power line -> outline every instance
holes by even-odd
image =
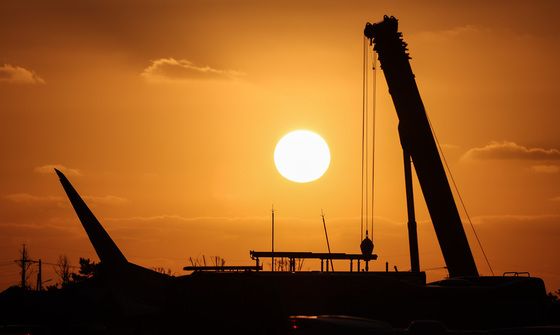
[[[54,266],[58,266],[60,264],[46,262],[42,262],[42,264],[50,265]],[[71,268],[77,268],[77,269],[81,268],[80,266],[68,265]]]

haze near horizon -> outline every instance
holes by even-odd
[[[380,21],[385,14],[396,16],[410,50],[412,66],[427,111],[464,200],[496,274],[508,271],[526,271],[545,280],[549,292],[560,288],[560,192],[560,143],[558,135],[559,86],[557,2],[547,1],[424,3],[393,1],[339,3],[335,2],[175,1],[73,2],[62,0],[46,3],[39,1],[5,1],[0,4],[0,84],[0,146],[4,163],[0,167],[0,262],[17,260],[19,247],[26,242],[32,257],[52,262],[65,253],[76,266],[80,256],[97,259],[52,170],[59,167],[78,189],[129,260],[147,267],[165,267],[180,275],[189,258],[219,255],[230,264],[252,264],[248,251],[270,249],[270,204],[277,209],[276,241],[278,250],[326,251],[320,215],[325,210],[332,249],[336,252],[358,252],[360,239],[360,193],[362,34],[364,23]],[[402,157],[395,112],[381,70],[377,75],[376,196],[373,236],[379,260],[371,267],[383,271],[386,261],[402,270],[409,269]],[[273,155],[275,145],[284,134],[295,129],[309,129],[321,134],[329,145],[332,156],[328,172],[315,182],[300,185],[284,179],[275,169]],[[419,188],[415,183],[421,267],[432,281],[444,277],[443,262]],[[19,282],[16,265],[0,267],[0,290]],[[490,274],[468,225],[464,225],[481,274]],[[50,268],[47,278],[57,279]]]

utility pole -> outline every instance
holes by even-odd
[[[30,263],[30,261],[28,257],[28,252],[25,244],[23,244],[20,252],[21,256],[21,259],[16,261],[17,262],[18,262],[21,268],[21,286],[23,290],[26,290],[27,286],[26,285],[27,277],[27,273],[28,263]]]
[[[38,261],[38,266],[37,283],[36,290],[39,291],[43,290],[42,289],[42,262],[40,258]]]
[[[27,261],[23,254],[22,256],[21,263],[21,285],[22,289],[26,290],[26,265],[27,267],[26,261]],[[25,244],[24,247],[25,249]]]
[[[20,251],[21,258],[15,261],[19,265],[21,269],[21,281],[20,285],[23,290],[27,290],[28,286],[27,285],[28,275],[27,271],[33,263],[38,263],[38,269],[36,289],[38,290],[42,290],[42,260],[34,260],[29,258],[29,253],[27,248],[24,243]]]

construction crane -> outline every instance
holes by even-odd
[[[393,17],[386,17],[379,23],[366,25],[365,34],[378,53],[400,122],[399,131],[405,159],[411,249],[412,271],[360,271],[360,261],[373,261],[378,256],[371,253],[373,246],[362,254],[286,252],[270,251],[249,253],[256,262],[255,268],[237,268],[233,271],[196,271],[188,275],[175,277],[162,274],[129,262],[63,173],[56,171],[61,183],[101,262],[100,277],[122,312],[119,316],[133,325],[144,325],[137,320],[148,320],[153,327],[166,326],[167,333],[177,332],[187,325],[192,332],[217,333],[275,333],[289,320],[298,326],[321,319],[317,316],[339,316],[337,320],[327,320],[331,326],[334,321],[346,324],[363,324],[364,317],[380,321],[389,329],[409,329],[411,333],[444,333],[443,325],[458,330],[479,330],[546,325],[548,302],[543,281],[539,278],[520,276],[480,277],[474,261],[424,107],[410,65],[406,47],[398,30],[398,21]],[[413,208],[410,164],[411,160],[414,165],[451,279],[426,284],[426,273],[419,271]],[[350,271],[315,272],[294,272],[295,260],[304,258],[326,260],[339,259],[350,260]],[[289,272],[277,271],[260,271],[259,257],[286,257],[292,259]],[[416,332],[413,326],[422,320],[430,320],[437,323],[420,323]],[[358,261],[358,271],[353,271],[352,261]],[[372,327],[378,327],[381,322],[373,322]]]
[[[368,23],[365,28],[364,34],[373,44],[378,55],[399,120],[398,129],[401,143],[404,153],[406,167],[408,155],[411,158],[428,208],[450,277],[467,276],[478,276],[478,272],[461,220],[438,150],[410,64],[407,49],[407,45],[402,38],[402,33],[398,32],[398,19],[391,17],[385,16],[383,21],[373,24]]]

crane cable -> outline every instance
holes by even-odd
[[[369,55],[368,40],[364,35],[363,44],[363,71],[362,112],[362,142],[361,205],[361,239],[364,238],[363,230],[364,224],[364,189],[365,191],[365,202],[366,206],[365,210],[366,232],[367,237],[369,222],[368,215],[369,211],[368,194],[369,193],[367,188],[369,171],[368,170],[368,144],[369,140],[368,131],[368,88],[369,80],[368,75]],[[452,174],[442,149],[428,114],[426,113],[427,119],[437,145],[438,149],[442,156],[445,167],[448,172],[454,188],[479,246],[481,250],[487,265],[493,276],[494,272],[468,212],[458,187]],[[374,162],[375,158],[375,118],[376,96],[376,62],[377,58],[374,51],[373,54],[372,67],[373,73],[372,84],[373,88],[372,103],[372,151],[371,210],[371,231],[373,231],[374,215],[374,178],[375,166]],[[364,171],[365,173],[365,184],[364,181]]]
[[[371,119],[372,123],[371,140],[372,151],[371,160],[371,190],[368,189],[370,172],[369,169],[369,161],[368,152],[370,140],[369,131],[369,85],[370,81],[369,74],[370,56],[369,39],[364,36],[363,45],[362,101],[362,154],[361,177],[361,234],[360,238],[364,239],[364,222],[365,220],[366,238],[369,234],[370,220],[370,206],[369,195],[371,191],[371,232],[373,232],[374,216],[374,207],[375,163],[375,118],[376,96],[376,59],[375,54],[372,50],[373,55],[372,64],[373,76],[371,80],[373,93],[372,98],[372,112]],[[364,211],[364,203],[365,205],[365,214]]]
[[[369,84],[369,73],[368,69],[369,61],[369,50],[366,39],[364,39],[364,72],[365,84],[363,88],[364,92],[364,113],[365,117],[363,126],[365,130],[364,134],[365,140],[365,148],[364,153],[365,159],[365,180],[363,186],[365,193],[365,237],[368,237],[369,215],[369,204],[368,200],[369,194],[368,186],[369,172],[369,161],[368,157],[369,149],[369,120],[368,122],[369,114],[369,105],[368,107],[369,98],[368,94],[369,92],[368,88]]]
[[[367,94],[366,90],[367,74],[367,40],[365,36],[363,38],[363,53],[362,76],[362,137],[361,168],[361,212],[360,221],[361,225],[360,236],[360,241],[362,241],[364,237],[363,229],[364,225],[364,164],[365,142],[365,134],[366,116]]]
[[[373,234],[374,214],[374,210],[375,178],[375,150],[376,128],[376,77],[377,73],[376,64],[377,57],[376,56],[375,51],[372,50],[372,68],[373,72],[372,83],[372,142],[372,162],[371,191],[371,238],[373,242]]]
[[[468,212],[458,187],[453,176],[441,147],[435,131],[433,127],[430,118],[426,112],[426,117],[427,117],[430,128],[433,134],[439,151],[443,160],[446,169],[448,173],[459,200],[472,230],[479,246],[481,250],[486,263],[492,275],[494,276],[494,272],[484,249],[481,241],[472,222],[471,218]]]

